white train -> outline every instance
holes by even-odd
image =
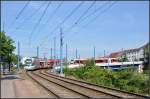
[[[32,70],[46,68],[51,68],[52,66],[52,65],[49,61],[49,60],[37,58],[25,58],[24,61],[24,66],[25,64],[24,69],[27,70]]]

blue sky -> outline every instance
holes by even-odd
[[[59,45],[60,45],[59,41],[60,27],[62,27],[64,38],[64,51],[63,53],[65,57],[65,45],[68,44],[68,58],[75,58],[75,50],[77,47],[80,57],[93,57],[93,46],[97,47],[96,48],[96,56],[102,56],[105,49],[107,54],[115,51],[119,51],[123,48],[124,49],[136,48],[141,46],[145,44],[149,41],[149,5],[148,1],[119,1],[117,2],[103,13],[101,12],[114,2],[113,1],[107,2],[109,1],[97,1],[92,7],[82,18],[79,24],[75,25],[70,31],[69,27],[74,24],[77,20],[87,9],[93,2],[91,1],[87,1],[82,4],[80,8],[76,10],[71,17],[69,17],[65,23],[60,26],[60,24],[68,14],[70,14],[73,9],[81,3],[81,1],[67,1],[63,2],[60,8],[54,13],[54,11],[61,1],[52,1],[40,23],[34,31],[31,38],[31,42],[29,45],[29,37],[34,26],[38,21],[49,1],[30,1],[27,7],[23,11],[20,15],[18,19],[15,19],[19,12],[23,8],[27,1],[3,1],[2,4],[1,20],[1,24],[5,23],[4,24],[4,29],[7,35],[11,37],[15,41],[15,45],[17,45],[17,41],[20,41],[21,45],[21,49],[20,51],[22,56],[36,56],[36,47],[39,46],[40,48],[40,57],[43,57],[43,53],[46,53],[46,57],[50,58],[50,48],[54,46],[53,38],[56,37],[57,49],[57,54],[59,57]],[[100,7],[100,6],[104,6],[95,13],[91,15],[90,14]],[[90,16],[83,20],[88,14]],[[42,6],[40,10],[36,10],[41,6]],[[2,24],[0,29],[3,29]],[[54,32],[52,31],[56,28]],[[15,49],[15,54],[17,51]]]

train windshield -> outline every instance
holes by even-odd
[[[33,65],[32,59],[26,59],[25,63],[28,67],[29,66]]]

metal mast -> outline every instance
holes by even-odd
[[[63,56],[63,38],[62,33],[63,35],[62,30],[62,28],[60,28],[60,75],[63,75],[63,58],[62,60]]]
[[[17,62],[18,72],[20,69],[20,65],[19,67],[20,63],[19,65],[20,61],[20,42],[18,40],[18,53]]]

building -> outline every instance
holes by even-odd
[[[115,58],[120,59],[124,57],[124,51],[120,51],[118,52],[114,52],[109,55],[110,58]]]
[[[125,50],[125,55],[128,59],[130,61],[148,61],[148,59],[149,53],[148,55],[149,51],[149,43],[146,44],[141,47],[133,49]]]
[[[128,60],[131,61],[142,61],[144,57],[144,49],[142,48],[135,48],[137,49],[133,49],[125,50],[124,52],[124,56],[127,57]]]
[[[148,62],[149,57],[148,59],[149,53],[149,43],[148,43],[143,46],[138,48],[125,50],[123,51],[115,52],[110,54],[109,57],[114,58],[120,59],[126,57],[127,58],[129,62],[138,61],[144,61]]]

